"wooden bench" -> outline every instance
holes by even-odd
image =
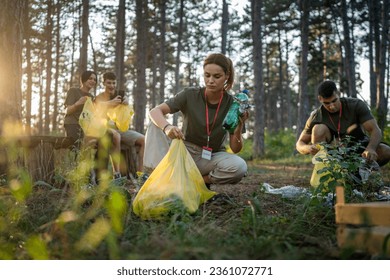
[[[375,255],[380,254],[389,257],[390,255],[390,201],[381,202],[359,203],[345,203],[344,188],[340,186],[336,188],[336,202],[335,209],[337,229],[337,239],[339,247],[344,248],[351,248],[357,251],[363,251]]]
[[[23,136],[12,140],[12,145],[18,148],[23,148],[22,159],[18,159],[18,164],[25,166],[34,182],[40,180],[48,182],[52,181],[55,169],[56,154],[55,150],[66,149],[71,149],[73,142],[71,138],[59,136]],[[131,176],[135,176],[137,163],[137,149],[133,146],[121,146],[122,162],[122,175]]]

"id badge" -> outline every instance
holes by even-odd
[[[203,146],[202,153],[202,158],[207,160],[211,160],[212,150],[210,147]]]

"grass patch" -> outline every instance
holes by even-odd
[[[256,259],[337,259],[370,258],[363,254],[355,255],[351,252],[338,250],[336,239],[336,228],[333,208],[322,201],[305,197],[289,199],[265,193],[262,186],[266,182],[275,187],[290,185],[308,188],[312,167],[310,156],[292,155],[291,150],[279,149],[263,159],[248,161],[249,175],[236,185],[217,186],[216,191],[225,193],[232,199],[222,204],[216,203],[208,203],[201,205],[197,212],[191,215],[182,212],[173,214],[163,220],[155,221],[143,221],[132,212],[131,182],[114,183],[108,180],[103,180],[98,187],[91,188],[82,183],[73,155],[63,156],[53,183],[32,182],[23,170],[14,170],[14,178],[0,178],[0,259],[75,259],[100,260],[115,259],[199,259],[203,260]],[[291,141],[291,137],[278,134],[272,137],[280,139],[267,142],[267,147]],[[251,150],[251,141],[247,139],[241,156],[250,158]],[[383,171],[385,183],[389,183],[389,168],[385,167]]]
[[[0,226],[1,234],[0,243],[1,259],[129,259],[296,259],[328,259],[337,258],[334,253],[336,249],[334,217],[333,210],[321,204],[314,204],[306,198],[296,199],[285,199],[278,196],[267,194],[262,191],[261,182],[245,182],[239,187],[246,188],[245,192],[233,197],[231,203],[221,205],[203,204],[195,214],[178,213],[160,221],[144,221],[135,216],[131,210],[131,196],[127,191],[127,185],[117,185],[107,182],[94,189],[82,188],[72,188],[71,183],[56,185],[34,185],[32,194],[24,201],[18,203],[5,185],[1,186],[0,207]],[[113,200],[125,202],[122,208],[114,207]],[[251,170],[257,168],[250,163]]]

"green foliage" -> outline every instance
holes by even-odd
[[[273,132],[265,131],[265,142],[266,152],[265,157],[269,159],[278,159],[291,157],[295,149],[296,137],[292,130],[282,130],[277,132]]]
[[[334,242],[328,237],[333,236],[335,227],[334,222],[334,215],[333,210],[323,204],[313,204],[309,197],[301,197],[296,200],[282,199],[272,215],[265,213],[264,201],[267,196],[272,196],[263,193],[261,187],[258,192],[254,196],[249,202],[249,206],[245,210],[242,217],[243,223],[239,230],[244,229],[247,235],[251,237],[243,241],[249,243],[247,246],[252,248],[251,252],[255,258],[290,259],[316,259],[321,255],[320,250],[328,250],[327,246],[330,242]],[[319,247],[309,249],[301,246],[307,242],[317,242]]]
[[[387,143],[390,144],[390,126],[388,126],[384,129],[383,134],[383,139],[382,141]]]
[[[162,220],[143,221],[131,212],[131,204],[134,197],[129,191],[129,182],[121,183],[110,180],[108,176],[103,176],[98,186],[89,186],[82,177],[87,175],[85,169],[74,163],[57,171],[66,172],[57,175],[55,183],[39,182],[32,183],[25,171],[14,169],[14,179],[0,180],[0,259],[176,259],[322,259],[335,258],[333,250],[336,246],[334,215],[333,209],[324,204],[323,200],[304,197],[297,199],[284,199],[265,193],[260,186],[260,182],[255,182],[254,191],[223,205],[203,204],[194,215],[179,210]],[[10,188],[12,182],[29,190],[20,195]],[[250,141],[246,141],[243,152],[250,148]],[[284,137],[274,135],[281,143],[285,143]],[[284,163],[296,162],[297,158],[289,158]],[[352,255],[346,253],[340,257],[348,258]],[[88,154],[82,161],[88,161]],[[251,172],[261,172],[252,168]],[[291,139],[286,134],[285,139]]]
[[[350,137],[347,137],[337,144],[321,144],[321,148],[325,151],[325,157],[317,157],[316,160],[323,163],[324,167],[317,172],[320,177],[320,184],[316,191],[323,194],[331,193],[335,193],[336,186],[340,185],[344,186],[345,192],[347,197],[352,197],[352,193],[353,189],[357,189],[367,195],[371,192],[378,190],[383,183],[379,172],[368,171],[371,173],[369,177],[362,181],[360,170],[368,164],[358,151],[363,148],[360,144],[352,141]]]
[[[132,198],[125,185],[119,185],[109,180],[103,180],[97,187],[91,187],[87,185],[74,187],[71,181],[64,187],[42,183],[32,185],[33,190],[23,201],[15,197],[8,185],[0,186],[0,259],[192,259],[288,259],[317,258],[324,255],[315,250],[324,250],[329,244],[325,243],[314,250],[302,250],[302,245],[309,234],[317,235],[319,240],[323,237],[334,232],[334,226],[328,224],[333,218],[328,209],[321,205],[314,211],[303,201],[281,200],[274,215],[269,215],[264,208],[264,201],[268,196],[259,189],[248,198],[246,203],[235,203],[223,206],[226,211],[219,213],[211,212],[209,206],[203,205],[194,215],[179,211],[162,220],[156,221],[143,221],[130,212]]]
[[[294,132],[291,130],[283,130],[285,131],[274,132],[270,132],[266,131],[265,136],[265,143],[266,151],[264,159],[275,160],[283,160],[290,159],[294,152],[295,148],[295,144],[296,140]],[[249,138],[244,141],[243,149],[237,154],[245,160],[252,160],[253,154],[253,138]]]
[[[242,150],[237,154],[241,157],[246,160],[251,160],[252,158],[253,151],[252,150],[253,140],[249,138],[249,139],[244,140],[244,144]]]
[[[85,259],[94,258],[99,255],[107,259],[106,253],[100,254],[100,250],[107,250],[107,254],[113,258],[119,258],[119,236],[123,233],[128,212],[129,197],[123,186],[108,180],[102,180],[98,186],[92,188],[88,185],[80,186],[77,181],[75,186],[70,183],[66,189],[43,182],[38,182],[33,185],[26,172],[20,169],[20,175],[0,187],[0,259],[56,259],[60,258]]]

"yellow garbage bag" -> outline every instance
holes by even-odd
[[[84,105],[83,110],[79,118],[79,123],[85,135],[90,137],[101,138],[106,133],[107,129],[107,120],[96,108],[91,98],[88,97]]]
[[[134,111],[132,106],[130,105],[121,104],[112,108],[111,108],[107,111],[107,115],[111,120],[115,122],[116,126],[120,131],[124,132],[128,130],[131,122],[132,120],[132,116],[134,115]]]
[[[313,162],[314,166],[310,182],[310,184],[313,188],[317,188],[320,184],[320,181],[322,177],[328,175],[330,171],[326,171],[321,173],[318,172],[320,171],[326,167],[327,167],[327,161],[326,163],[327,154],[326,149],[322,148],[313,156],[312,160],[312,164]],[[329,179],[328,181],[323,183],[325,184],[329,182]]]
[[[190,213],[194,213],[200,205],[215,195],[216,193],[210,190],[206,187],[202,176],[190,154],[187,150],[182,140],[174,139],[171,144],[167,154],[161,161],[153,171],[136,196],[133,202],[133,209],[134,213],[144,219],[158,219],[172,212],[185,210]]]

